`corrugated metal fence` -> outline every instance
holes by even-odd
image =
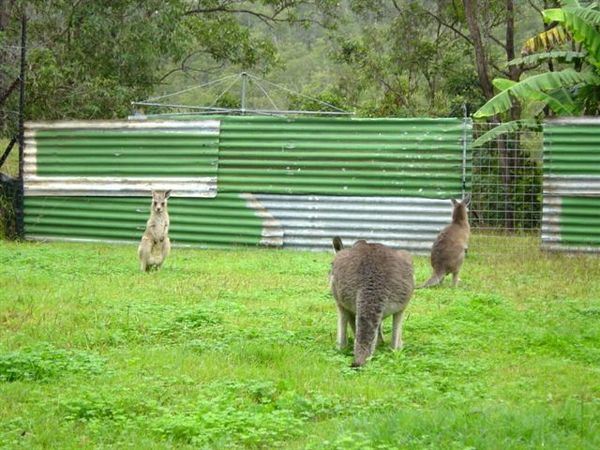
[[[600,252],[600,118],[567,118],[547,122],[544,127],[544,194],[542,236],[543,247],[552,250],[567,250]]]
[[[123,241],[138,241],[149,213],[150,189],[172,188],[174,193],[169,205],[172,241],[176,244],[226,246],[248,244],[317,249],[329,248],[331,236],[338,234],[350,241],[365,237],[418,252],[426,252],[440,229],[449,221],[451,205],[447,198],[461,196],[468,182],[466,139],[470,138],[471,122],[457,119],[380,119],[247,117],[197,118],[191,121],[73,122],[29,124],[27,133],[25,193],[25,225],[27,238]]]

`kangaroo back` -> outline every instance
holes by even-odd
[[[350,248],[338,251],[333,263],[332,276],[332,289],[340,314],[353,319],[355,324],[354,367],[362,366],[374,351],[378,331],[382,321],[385,316],[402,312],[408,303],[414,287],[412,260],[406,252],[397,251],[380,244],[370,244],[363,241],[359,241]]]
[[[447,274],[452,273],[453,277],[453,285],[456,285],[458,281],[458,274],[462,265],[470,234],[470,227],[468,219],[468,206],[470,202],[470,196],[466,196],[461,202],[451,198],[453,205],[452,222],[441,231],[434,242],[431,252],[431,264],[433,271],[432,275],[426,282],[419,286],[419,288],[434,286],[442,282],[444,278]]]

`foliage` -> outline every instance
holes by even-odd
[[[510,110],[516,105],[526,105],[534,103],[538,105],[534,110],[522,108],[523,118],[532,117],[540,117],[546,114],[546,108],[559,115],[588,114],[596,114],[600,112],[598,104],[590,99],[597,99],[600,83],[600,74],[597,62],[600,58],[600,30],[598,26],[600,14],[595,5],[584,7],[573,1],[562,7],[544,11],[544,19],[548,22],[557,23],[555,27],[527,41],[524,48],[526,52],[543,50],[539,58],[547,58],[554,55],[564,59],[566,52],[554,53],[548,51],[562,44],[567,45],[571,41],[581,44],[586,52],[577,58],[566,59],[564,63],[569,63],[575,67],[556,71],[547,71],[501,87],[501,91],[477,111],[473,117],[482,118],[493,116]]]
[[[584,52],[574,51],[563,51],[559,50],[557,51],[550,51],[531,54],[518,58],[516,58],[508,62],[508,66],[519,65],[535,65],[546,61],[555,60],[562,63],[566,62],[570,63],[581,60],[586,55]]]
[[[402,0],[394,2],[355,0],[344,2],[332,0],[251,0],[247,1],[213,0],[205,2],[179,0],[139,2],[133,0],[88,2],[48,1],[29,1],[30,31],[28,119],[123,118],[132,112],[130,102],[177,91],[247,69],[310,97],[319,99],[364,116],[462,116],[464,104],[472,112],[485,102],[473,55],[473,40],[469,33],[463,2]],[[508,26],[505,0],[480,2],[476,14],[483,38],[489,68],[494,74],[514,79],[513,74],[531,67],[518,65],[506,69],[506,44],[498,40]],[[534,2],[515,2],[516,35],[538,26]],[[9,27],[0,33],[0,42],[17,43],[19,9],[24,2],[16,0],[9,2]],[[175,104],[210,105],[219,93],[211,88],[186,92]],[[274,100],[280,109],[315,109],[316,103],[284,95]],[[230,93],[219,98],[215,106],[239,108],[239,100]],[[14,134],[14,116],[4,121],[13,128],[0,130],[6,135]],[[17,98],[13,95],[5,110],[15,112]],[[0,92],[7,82],[0,77]],[[272,108],[268,102],[260,108]],[[149,107],[147,113],[158,112]]]
[[[163,271],[147,274],[138,272],[134,246],[0,242],[0,349],[3,374],[11,373],[12,381],[0,380],[0,446],[10,448],[81,448],[97,446],[116,448],[308,448],[313,449],[380,448],[499,448],[596,448],[600,444],[597,366],[600,362],[600,259],[541,253],[536,240],[497,238],[498,253],[489,253],[494,237],[474,235],[458,289],[443,287],[415,292],[404,326],[405,350],[396,354],[381,346],[363,371],[350,370],[351,352],[338,352],[335,348],[336,311],[326,282],[332,254],[326,253],[239,249],[230,251],[175,249]],[[415,257],[416,278],[423,281],[430,273],[428,257]],[[385,335],[389,337],[390,323],[385,324]]]
[[[358,37],[344,35],[337,38],[337,50],[336,57],[339,62],[352,68],[351,74],[338,82],[340,89],[351,94],[346,97],[358,107],[358,114],[366,116],[410,116],[421,115],[432,116],[463,115],[463,104],[467,103],[470,109],[480,105],[483,99],[476,83],[471,82],[477,78],[473,66],[468,61],[468,46],[455,39],[453,32],[438,26],[428,14],[426,7],[419,2],[403,2],[403,9],[399,11],[383,2],[372,8],[361,2],[354,2],[354,10],[362,28]]]
[[[523,119],[525,120],[520,120],[503,123],[495,127],[487,133],[485,133],[473,141],[472,146],[474,147],[478,147],[503,135],[514,135],[518,132],[524,130],[530,130],[541,131],[541,124],[534,120],[530,119]]]
[[[473,142],[471,179],[472,201],[471,210],[475,213],[472,220],[472,227],[492,229],[514,233],[527,233],[541,228],[542,190],[542,182],[543,172],[540,152],[542,135],[541,126],[534,121],[521,120],[508,122],[494,127],[490,130],[480,124],[475,124],[475,134],[480,136]]]
[[[331,88],[313,97],[301,95],[293,94],[290,95],[290,99],[289,106],[291,110],[310,111],[335,111],[334,108],[343,110],[346,109],[350,109],[345,98],[343,93],[337,88]],[[309,92],[312,91],[310,86],[305,89]]]
[[[268,0],[247,1],[243,5],[227,0],[197,3],[179,0],[140,2],[136,0],[83,2],[34,0],[12,2],[8,14],[8,26],[0,32],[0,42],[18,42],[20,12],[26,7],[28,20],[27,118],[31,120],[75,118],[89,119],[126,117],[131,111],[130,101],[145,99],[174,72],[194,72],[193,62],[200,57],[205,66],[230,64],[243,69],[252,68],[268,71],[279,62],[273,40],[257,32],[256,21],[294,23],[308,23],[315,15],[326,16],[336,2],[329,0],[280,2]],[[10,130],[3,124],[1,132],[7,135],[14,134],[14,116],[9,120]],[[16,111],[17,96],[12,95],[5,109]],[[5,92],[4,80],[0,76],[0,91]],[[254,17],[255,21],[247,21],[246,17]]]
[[[598,81],[597,75],[592,72],[580,72],[573,69],[565,69],[559,72],[549,72],[531,76],[519,82],[497,79],[495,84],[504,81],[504,89],[484,105],[474,114],[474,118],[483,118],[497,115],[510,110],[515,100],[523,102],[531,101],[542,102],[556,112],[564,115],[573,114],[576,105],[571,98],[567,98],[568,103],[563,102],[553,93],[562,92],[563,88],[587,83],[592,84]]]
[[[94,374],[100,373],[103,367],[103,359],[85,352],[77,352],[55,349],[49,346],[38,349],[25,348],[19,351],[7,353],[0,355],[0,382],[29,381],[38,381],[56,377],[71,372],[78,372]]]
[[[12,179],[8,179],[4,180],[0,180],[0,239],[12,239],[16,238],[16,211],[15,211],[17,191],[17,183]]]

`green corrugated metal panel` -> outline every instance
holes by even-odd
[[[591,119],[565,119],[548,122],[544,124],[544,174],[554,176],[566,176],[575,175],[600,176],[600,119]]]
[[[550,121],[544,124],[544,203],[542,229],[542,241],[545,248],[556,250],[579,250],[596,252],[600,250],[600,118],[566,118]]]
[[[354,236],[360,228],[360,236],[383,236],[380,225],[360,218],[376,217],[383,197],[399,205],[418,203],[421,198],[435,199],[462,196],[464,176],[465,140],[470,138],[470,122],[454,119],[360,119],[247,117],[194,117],[195,121],[221,123],[218,142],[202,136],[198,139],[208,139],[208,154],[212,156],[212,144],[218,143],[214,174],[206,180],[205,148],[188,135],[194,122],[170,121],[172,129],[164,130],[164,121],[132,122],[124,132],[108,122],[88,124],[84,130],[77,130],[65,123],[58,129],[38,130],[33,151],[29,148],[29,175],[26,179],[26,235],[31,238],[80,239],[118,241],[138,241],[149,213],[148,183],[160,181],[160,189],[174,188],[169,208],[171,215],[171,238],[177,244],[210,245],[261,244],[268,245],[297,245],[303,248],[321,248],[318,239],[335,231],[344,236]],[[336,197],[344,198],[348,206],[343,214],[314,221],[314,208],[336,203]],[[284,234],[303,227],[306,222],[309,229],[299,241],[284,240]],[[448,220],[446,207],[430,211],[436,227]],[[410,240],[431,240],[416,231],[413,222],[405,223]],[[189,198],[214,195],[217,189],[220,195],[213,199]],[[271,209],[263,203],[266,194],[273,204]]]
[[[28,123],[26,127],[24,158],[24,188],[26,196],[147,196],[152,189],[174,189],[180,197],[215,197],[218,163],[219,121],[209,120],[187,122],[162,120],[150,123],[114,121],[85,121]]]
[[[567,245],[579,245],[600,247],[600,198],[588,197],[564,197],[562,200],[562,206],[560,216],[560,230],[562,242]]]
[[[150,213],[150,199],[141,197],[132,198],[120,197],[27,197],[25,201],[25,229],[27,238],[45,238],[95,240],[138,241],[141,237]],[[204,246],[257,245],[262,241],[263,221],[246,205],[246,201],[235,194],[223,194],[211,199],[183,198],[170,198],[168,207],[171,221],[170,237],[174,244],[200,245]]]
[[[182,122],[170,121],[170,128],[163,128],[164,122],[156,122],[156,128],[103,128],[107,122],[99,122],[95,125],[87,121],[87,126],[79,126],[77,122],[66,122],[60,127],[44,128],[44,124],[34,125],[29,135],[29,139],[34,139],[37,160],[36,175],[41,176],[132,176],[173,177],[216,176],[218,165],[218,127],[208,132],[199,126],[195,129]]]
[[[415,196],[442,198],[462,195],[463,137],[466,123],[457,119],[376,119],[249,117],[222,117],[218,183],[220,192],[238,192],[245,191],[259,193],[353,195]]]

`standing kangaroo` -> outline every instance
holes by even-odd
[[[414,289],[414,273],[411,255],[406,252],[395,250],[381,244],[368,243],[360,239],[350,248],[344,249],[340,237],[334,237],[333,244],[336,254],[332,266],[330,278],[332,292],[337,304],[338,314],[337,346],[341,349],[347,345],[347,327],[349,323],[355,335],[353,368],[363,366],[374,351],[378,333],[381,338],[381,325],[384,318],[393,314],[393,326],[391,342],[391,348],[395,350],[402,347],[401,329],[403,313],[410,299]]]
[[[152,201],[150,218],[147,222],[146,228],[138,248],[138,253],[141,271],[147,271],[153,268],[159,269],[170,251],[170,241],[168,236],[169,224],[169,217],[167,209],[167,200],[170,196],[171,190],[165,191],[152,191]]]
[[[438,235],[432,247],[431,254],[431,265],[433,269],[433,273],[429,280],[418,287],[421,288],[433,286],[440,284],[446,275],[452,273],[452,285],[456,286],[459,280],[458,275],[464,259],[470,233],[470,227],[468,219],[468,206],[470,202],[470,196],[468,195],[461,201],[451,199],[453,205],[452,220],[451,224],[445,227]]]

